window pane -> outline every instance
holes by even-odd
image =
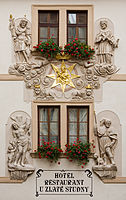
[[[58,39],[54,39],[53,37],[53,41],[57,44],[58,44]]]
[[[70,108],[69,111],[69,121],[71,122],[74,121],[72,122],[77,122],[77,109]]]
[[[43,143],[44,141],[47,142],[48,141],[48,137],[47,136],[41,136],[39,137],[39,143],[41,147],[41,145],[43,145]],[[45,140],[43,141],[43,140]]]
[[[39,111],[39,115],[40,121],[48,121],[48,117],[47,108],[40,108]]]
[[[85,43],[86,44],[87,43],[86,38],[82,39],[79,38],[79,39],[81,43]]]
[[[87,123],[80,123],[79,126],[79,135],[87,135]]]
[[[40,41],[44,42],[48,40],[48,38],[42,39],[44,38],[40,38]]]
[[[50,108],[50,121],[58,121],[59,111],[59,109],[57,108]]]
[[[58,136],[51,136],[50,138],[50,142],[56,141],[55,142],[57,145],[58,143]]]
[[[77,123],[69,123],[69,135],[77,135]]]
[[[57,38],[57,27],[52,27],[54,28],[50,28],[50,37],[53,38]]]
[[[58,17],[57,13],[50,13],[50,23],[54,24],[58,23],[58,18],[57,15]]]
[[[71,24],[76,24],[76,14],[70,13],[68,15],[68,23]]]
[[[70,136],[69,141],[70,145],[72,142],[73,144],[75,140],[76,142],[77,137],[75,135],[74,137]]]
[[[78,29],[79,33],[78,37],[81,38],[86,38],[86,28],[84,27],[79,27]]]
[[[87,142],[87,136],[82,136],[84,137],[80,137],[79,140],[84,143]]]
[[[86,18],[87,13],[79,13],[78,16],[78,24],[85,24],[86,26],[87,22],[87,16]]]
[[[48,13],[40,13],[40,23],[47,23]]]
[[[87,121],[87,109],[81,108],[80,107],[79,117],[79,121],[82,122]]]
[[[48,142],[48,136],[42,136],[42,144],[44,139],[45,142]]]
[[[40,135],[48,135],[48,124],[46,123],[40,123]]]
[[[71,37],[75,38],[76,36],[76,27],[68,27],[68,38],[73,38]]]
[[[53,135],[58,135],[58,123],[50,123],[50,134]]]
[[[48,36],[48,28],[46,27],[40,27],[40,38],[47,38]]]

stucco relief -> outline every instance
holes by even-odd
[[[10,173],[10,178],[16,180],[26,180],[29,174],[31,174],[34,172],[34,168],[33,167],[30,163],[30,159],[31,143],[31,120],[28,114],[22,111],[17,111],[13,113],[10,115],[7,126],[8,142],[8,146],[7,153],[8,157],[7,160],[8,170]]]
[[[118,47],[118,40],[114,39],[112,28],[108,19],[101,19],[96,23],[98,24],[97,29],[95,41],[96,49],[96,57],[89,60],[65,60],[64,68],[60,59],[58,60],[54,59],[52,60],[48,60],[40,55],[31,52],[31,25],[29,21],[25,18],[14,19],[11,15],[9,29],[10,29],[14,45],[14,50],[16,58],[16,63],[9,67],[9,72],[10,74],[24,77],[25,85],[27,89],[33,89],[34,93],[30,100],[36,100],[48,101],[52,100],[57,101],[72,101],[70,100],[79,101],[86,101],[94,99],[94,91],[98,90],[103,82],[102,79],[105,79],[117,71],[113,61],[114,49]],[[71,65],[76,66],[71,70]],[[69,79],[65,80],[67,76]],[[64,74],[62,73],[64,69]]]
[[[114,37],[113,30],[113,25],[111,21],[109,19],[105,18],[100,18],[102,19],[97,20],[96,25],[96,29],[95,42],[96,56],[95,73],[99,76],[106,77],[107,75],[111,75],[117,72],[117,68],[114,64],[114,52],[116,48],[118,48],[119,39],[116,40]]]
[[[109,111],[103,111],[95,117],[95,123],[94,132],[96,139],[96,143],[97,147],[96,149],[96,153],[94,154],[95,166],[93,166],[93,170],[100,178],[104,179],[109,178],[107,179],[115,178],[118,167],[117,162],[117,157],[116,153],[120,157],[119,152],[117,153],[116,149],[118,147],[118,143],[120,136],[119,137],[121,130],[119,121],[117,117],[113,112]]]

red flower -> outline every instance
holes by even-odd
[[[43,52],[43,49],[41,49],[41,52]]]
[[[53,46],[55,43],[52,43]]]
[[[52,49],[55,51],[56,49],[57,48]]]
[[[83,168],[84,168],[84,166],[80,166]]]
[[[50,43],[46,43],[46,46],[50,45],[48,44]]]
[[[78,38],[75,38],[75,40],[78,40]]]

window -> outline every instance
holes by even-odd
[[[43,40],[43,41],[50,37],[53,33],[55,42],[57,42],[58,45],[63,47],[71,38],[77,36],[82,42],[85,41],[90,45],[93,46],[93,6],[91,5],[61,5],[33,5],[32,8],[32,46],[36,45],[39,41]],[[38,26],[39,23],[39,28]]]
[[[79,38],[81,42],[85,42],[86,43],[88,42],[87,37],[87,29],[88,19],[87,21],[88,12],[86,11],[68,11],[67,14],[67,38],[68,42],[72,40],[74,38]]]
[[[83,142],[89,141],[88,140],[88,131],[89,133],[88,129],[90,128],[88,128],[89,124],[88,113],[89,113],[87,105],[86,107],[80,106],[82,107],[74,106],[75,107],[68,106],[67,113],[67,142],[69,143],[73,143],[77,138]]]
[[[50,142],[55,141],[56,144],[59,144],[60,140],[60,109],[57,105],[56,107],[52,106],[39,106],[38,109],[38,144],[41,145],[43,140],[43,138],[46,142],[48,141]]]
[[[33,102],[32,105],[32,139],[33,151],[38,148],[38,145],[42,143],[42,139],[44,139],[47,141],[51,141],[55,140],[57,144],[60,144],[61,148],[65,150],[65,146],[68,142],[71,143],[78,137],[81,141],[87,141],[91,142],[94,138],[93,128],[94,120],[93,115],[94,117],[94,112],[93,103],[86,103],[82,102],[78,103],[72,102],[46,102]]]
[[[38,33],[38,40],[39,40],[38,42],[42,41],[46,41],[51,37],[53,38],[54,42],[58,44],[58,40],[59,28],[59,15],[58,11],[39,11],[38,14],[38,30],[39,28]]]

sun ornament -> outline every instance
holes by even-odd
[[[51,87],[52,88],[57,86],[60,85],[63,93],[64,93],[66,86],[67,85],[71,86],[71,87],[75,88],[74,83],[73,85],[72,79],[79,78],[80,76],[81,75],[72,74],[72,72],[76,64],[71,65],[70,67],[66,67],[64,60],[62,60],[61,66],[60,68],[56,66],[53,64],[51,64],[52,67],[55,73],[53,74],[48,75],[46,76],[55,80]]]

